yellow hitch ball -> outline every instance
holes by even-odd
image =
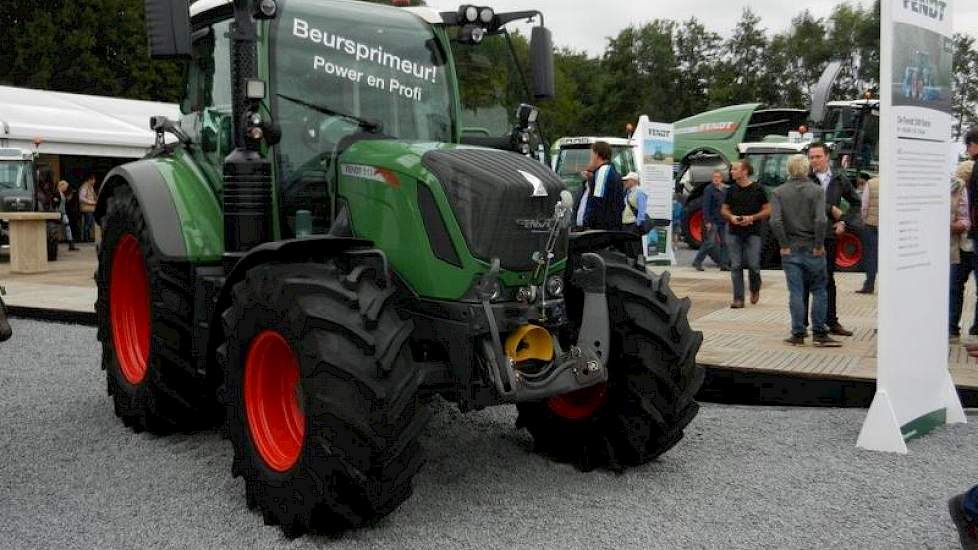
[[[551,361],[554,356],[554,349],[552,337],[545,328],[535,325],[525,325],[510,333],[504,345],[506,355],[516,363],[528,360]]]

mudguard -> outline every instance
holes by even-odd
[[[209,338],[207,349],[209,357],[215,351],[219,342],[223,341],[223,332],[221,318],[223,313],[230,305],[234,285],[243,279],[248,270],[259,265],[273,262],[286,263],[309,261],[322,261],[331,256],[354,249],[360,249],[366,254],[377,257],[381,263],[377,268],[383,270],[382,276],[387,277],[389,270],[386,257],[382,252],[372,248],[373,242],[366,240],[328,235],[264,243],[252,249],[237,262],[220,284],[220,290],[216,298],[214,307],[211,311]]]
[[[570,233],[569,238],[569,245],[568,256],[578,256],[584,253],[613,248],[623,251],[626,244],[630,242],[640,242],[641,237],[634,233],[625,231],[589,230],[587,231]]]
[[[130,163],[116,167],[106,176],[99,195],[95,213],[96,222],[101,226],[106,211],[108,200],[120,185],[129,185],[139,203],[156,251],[165,260],[183,260],[187,258],[188,253],[177,209],[167,184],[152,160],[148,159]]]

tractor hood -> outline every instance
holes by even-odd
[[[423,218],[429,234],[436,222],[443,221],[462,265],[468,257],[486,264],[498,258],[503,270],[528,271],[534,269],[533,254],[544,249],[549,233],[549,223],[565,185],[548,166],[511,152],[455,144],[406,142],[387,140],[368,140],[355,143],[342,156],[340,161],[341,181],[346,177],[389,181],[387,188],[397,187],[405,200],[415,204],[414,208]],[[428,192],[437,206],[437,212],[425,207]],[[562,259],[567,246],[558,246],[555,262]],[[369,173],[367,178],[357,175],[357,171]]]

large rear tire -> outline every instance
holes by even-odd
[[[234,449],[232,475],[244,477],[248,506],[260,510],[267,525],[278,524],[288,538],[308,532],[333,532],[369,524],[393,511],[412,494],[412,479],[424,462],[418,439],[430,415],[417,394],[423,376],[410,360],[407,343],[413,324],[400,318],[393,306],[394,289],[375,279],[377,275],[340,259],[326,264],[272,264],[253,267],[233,289],[231,306],[222,314],[226,340],[217,351],[225,376],[219,395],[226,409],[227,432]]]
[[[704,236],[704,222],[702,206],[703,200],[702,196],[687,201],[683,211],[683,239],[691,249],[698,249],[702,244]]]
[[[624,255],[614,252],[601,252],[607,266],[607,294],[611,333],[611,355],[608,362],[609,381],[605,384],[541,402],[519,404],[518,426],[527,428],[533,437],[537,451],[587,471],[601,466],[616,470],[650,461],[670,449],[682,438],[684,429],[699,411],[694,396],[702,384],[704,371],[695,361],[703,335],[690,329],[687,317],[690,305],[688,298],[678,299],[669,287],[668,272],[658,277],[632,265]],[[571,291],[567,296],[570,315],[580,316],[580,297]]]
[[[99,262],[96,278],[98,293],[96,308],[98,320],[98,337],[102,344],[102,367],[106,371],[108,392],[113,398],[115,413],[136,432],[146,430],[161,434],[204,427],[213,422],[214,401],[213,392],[194,370],[192,352],[192,304],[189,265],[162,261],[156,254],[138,202],[128,187],[119,187],[110,198],[102,223],[104,238],[99,250]]]
[[[836,245],[836,254],[834,259],[836,266],[836,271],[843,272],[858,272],[864,270],[863,263],[865,252],[864,244],[861,235],[857,232],[847,230],[838,237]]]

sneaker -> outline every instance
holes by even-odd
[[[843,336],[849,337],[853,335],[853,332],[846,329],[839,323],[834,323],[836,324],[829,325],[829,333],[834,335]]]
[[[738,301],[736,300],[731,303],[730,308],[735,309],[741,309],[745,307],[743,301]]]
[[[784,340],[785,343],[794,346],[801,346],[805,344],[805,336],[801,334],[793,334],[788,338]]]
[[[760,292],[758,291],[751,291],[750,296],[750,300],[751,304],[756,304],[759,302],[760,296]]]
[[[968,517],[965,513],[962,504],[965,495],[961,494],[953,497],[948,500],[948,507],[951,518],[957,528],[962,550],[978,550],[978,522]]]
[[[861,294],[872,294],[874,293],[874,289],[870,288],[865,288],[865,287],[855,291],[856,293]]]
[[[819,347],[841,347],[841,342],[833,339],[827,334],[816,334],[813,338],[815,345]]]
[[[704,268],[701,264],[694,264],[693,266],[696,270],[701,272],[706,270]]]

